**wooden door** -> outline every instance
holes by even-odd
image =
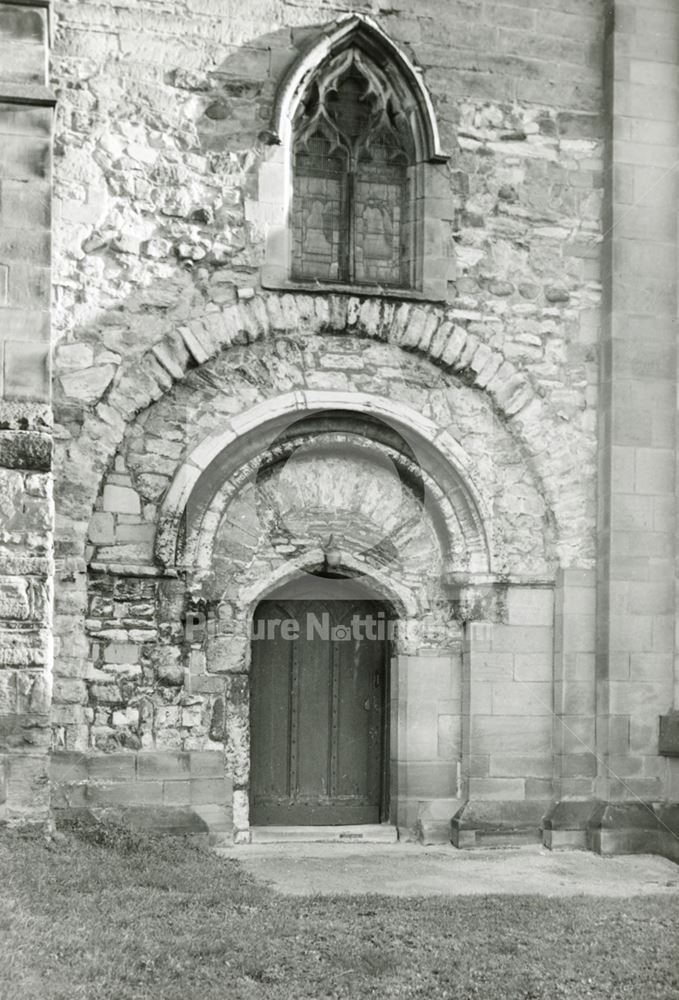
[[[251,757],[250,786],[251,824],[256,825],[330,825],[376,823],[383,818],[386,779],[384,775],[387,644],[383,629],[366,627],[366,623],[385,621],[385,608],[375,601],[284,601],[262,601],[256,610],[253,628],[251,679]]]

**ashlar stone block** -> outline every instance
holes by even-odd
[[[135,490],[131,487],[112,485],[108,484],[104,487],[103,502],[103,509],[107,512],[130,514],[141,514],[141,506],[139,497]]]
[[[92,516],[88,531],[88,536],[91,542],[95,544],[112,544],[115,538],[114,529],[114,518],[112,513],[108,512],[95,512]]]
[[[49,400],[49,348],[45,345],[7,341],[4,348],[4,394],[6,399],[15,400]]]
[[[508,621],[509,625],[540,626],[551,626],[554,601],[552,588],[537,589],[520,587],[509,587],[507,594],[507,603]]]

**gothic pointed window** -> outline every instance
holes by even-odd
[[[300,106],[294,123],[292,229],[292,279],[332,283],[407,288],[414,286],[414,229],[412,188],[413,137],[386,78],[354,49],[342,53],[310,87],[307,98]]]

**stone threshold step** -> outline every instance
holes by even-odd
[[[396,827],[389,824],[367,824],[363,825],[337,826],[268,826],[250,827],[250,843],[255,844],[292,843],[344,843],[389,844],[398,842],[398,832]]]

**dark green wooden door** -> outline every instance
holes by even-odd
[[[262,601],[256,611],[253,629],[251,680],[251,822],[255,825],[329,825],[376,823],[381,821],[384,805],[385,718],[387,645],[378,625],[384,618],[384,606],[373,601],[285,601]]]

